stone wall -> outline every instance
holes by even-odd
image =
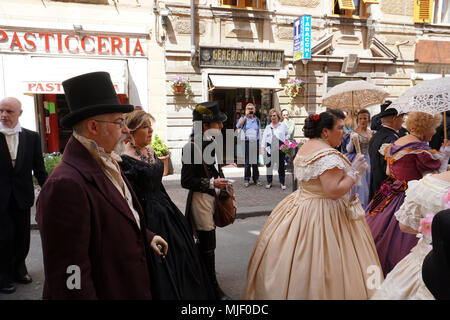
[[[414,10],[414,0],[382,0],[381,5],[381,9],[383,13],[395,15],[409,16],[413,16]]]
[[[313,8],[317,7],[320,3],[320,0],[279,0],[279,2],[281,5],[292,6],[296,6]]]

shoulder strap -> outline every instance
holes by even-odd
[[[202,163],[204,170],[205,173],[208,179],[212,178],[211,177],[211,175],[210,175],[205,162],[203,160],[202,150],[193,142],[190,142],[194,145],[194,149],[195,148],[200,152],[202,159]]]

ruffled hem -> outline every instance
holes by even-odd
[[[426,214],[430,213],[434,214],[443,209],[444,209],[444,204],[442,198],[448,191],[450,188],[450,183],[436,178],[435,178],[430,174],[419,180],[413,180],[408,182],[408,188],[406,191],[406,197],[404,203],[395,214],[396,217],[399,222],[412,228],[418,231],[420,224],[420,219],[426,216]]]

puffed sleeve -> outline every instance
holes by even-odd
[[[422,152],[416,155],[416,165],[419,171],[422,172],[427,172],[440,170],[439,169],[441,165],[440,157],[439,159],[435,156],[431,154],[428,152]]]

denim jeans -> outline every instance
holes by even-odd
[[[245,182],[249,182],[250,181],[251,173],[251,168],[253,171],[253,180],[256,184],[259,179],[258,161],[259,147],[259,140],[254,141],[250,141],[246,140],[245,143],[245,162],[244,169],[245,167],[244,178]]]

